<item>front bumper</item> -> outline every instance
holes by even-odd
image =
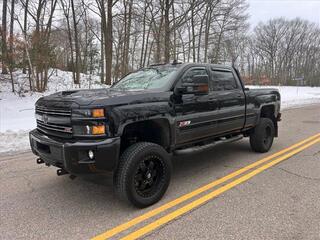
[[[41,158],[46,164],[62,168],[71,173],[76,175],[79,174],[83,174],[110,171],[114,170],[117,166],[120,149],[120,138],[111,138],[102,140],[78,141],[73,141],[69,140],[67,141],[54,138],[51,138],[35,129],[29,133],[30,143],[33,153]],[[88,151],[90,150],[94,151],[94,159],[90,160],[88,156]]]

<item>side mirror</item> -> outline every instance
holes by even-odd
[[[199,95],[208,94],[209,88],[209,84],[208,86],[209,80],[209,79],[208,75],[196,75],[189,79],[182,81],[181,86],[176,87],[175,90],[175,94],[179,95],[184,94],[192,94]]]

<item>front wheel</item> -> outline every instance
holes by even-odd
[[[255,127],[253,131],[250,135],[250,144],[252,149],[256,152],[264,153],[269,151],[273,143],[273,142],[275,135],[275,128],[274,124],[272,120],[268,118],[261,118],[258,125]]]
[[[146,207],[159,201],[162,197],[168,188],[171,176],[171,169],[172,171],[171,161],[168,153],[160,146],[156,144],[147,142],[140,142],[132,145],[126,149],[120,158],[119,166],[114,176],[114,183],[116,191],[121,198],[140,208]]]

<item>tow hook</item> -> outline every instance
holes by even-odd
[[[72,181],[73,180],[77,177],[76,176],[71,174],[69,177]]]
[[[282,120],[281,117],[282,116],[281,113],[278,113],[277,117],[277,121],[281,121]]]
[[[62,169],[58,169],[57,171],[57,175],[60,176],[64,175],[69,174],[67,171],[61,168]]]
[[[45,162],[40,158],[39,158],[36,160],[37,164],[43,164]]]

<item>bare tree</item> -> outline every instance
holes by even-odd
[[[260,23],[254,30],[254,34],[247,51],[247,58],[249,69],[247,73],[259,82],[259,78],[264,77],[270,78],[272,84],[286,84],[284,85],[301,84],[318,85],[320,72],[319,66],[320,62],[316,57],[320,54],[319,34],[320,30],[315,24],[300,19],[288,20],[281,18],[271,20],[266,23]]]
[[[23,23],[24,21],[23,34],[26,39],[27,32],[28,20],[28,12],[29,0],[25,0],[24,4],[22,5],[26,6],[24,8],[24,18]],[[24,50],[23,57],[23,73],[26,73],[27,58],[26,54],[27,56],[26,50]]]
[[[6,65],[7,53],[7,0],[3,0],[2,13],[2,24],[1,28],[2,38],[2,74],[6,74],[8,73]]]
[[[81,83],[80,82],[80,70],[81,72],[80,65],[81,58],[80,53],[80,49],[78,37],[79,34],[78,29],[78,21],[76,15],[75,7],[74,2],[75,1],[71,0],[72,17],[73,21],[74,34],[75,50],[76,55],[75,56],[76,60],[75,58],[75,79],[74,83],[77,84]]]
[[[274,84],[297,84],[296,79],[302,79],[310,85],[319,85],[319,50],[320,40],[319,27],[309,22],[298,19],[293,20],[275,19],[257,26],[251,35],[248,31],[248,19],[247,10],[248,6],[245,0],[161,0],[157,1],[119,0],[59,0],[59,13],[55,12],[57,0],[20,0],[14,7],[23,12],[23,16],[16,16],[15,21],[19,24],[24,41],[22,58],[15,58],[15,65],[28,66],[31,88],[38,91],[44,91],[49,77],[48,68],[56,68],[72,71],[74,83],[80,83],[81,73],[100,75],[101,83],[110,84],[130,72],[153,63],[169,62],[175,59],[182,61],[225,63],[237,65],[244,74],[256,83],[260,82],[264,79],[269,79]],[[8,65],[11,51],[19,51],[8,42],[8,48],[2,48],[3,61]],[[14,27],[9,40],[15,33]],[[7,27],[2,24],[1,29],[4,34],[3,29]],[[7,6],[4,10],[11,8]]]
[[[14,66],[13,45],[14,37],[13,33],[14,27],[14,16],[15,4],[15,0],[11,0],[10,18],[10,28],[9,45],[9,49],[7,57],[8,65],[11,79],[12,91],[13,92],[15,92],[13,74]]]

